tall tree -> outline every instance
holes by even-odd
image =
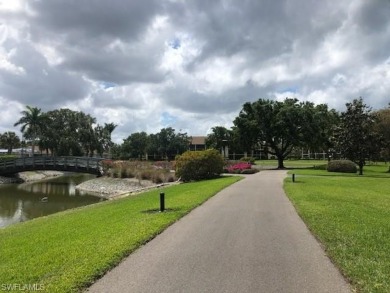
[[[382,142],[381,156],[385,161],[389,161],[390,159],[390,105],[389,108],[383,109],[380,110],[374,113],[373,113],[377,118],[377,122],[375,128],[379,135],[381,136]]]
[[[180,154],[187,150],[189,145],[189,136],[185,133],[176,133],[172,127],[170,127],[161,129],[159,133],[153,134],[148,135],[148,143],[147,152],[150,154],[156,154],[162,159],[167,159],[174,158],[178,154]]]
[[[113,143],[111,139],[111,135],[114,130],[114,129],[118,126],[112,123],[105,123],[105,125],[104,126],[98,125],[94,128],[93,134],[94,148],[100,156],[103,156],[103,153],[108,151],[109,152],[111,147]]]
[[[147,151],[148,143],[149,139],[147,133],[145,132],[135,132],[137,133],[132,133],[130,136],[125,139],[123,144],[122,151],[124,154],[128,154],[129,157],[141,159],[142,157],[146,155]]]
[[[32,145],[32,155],[34,156],[36,140],[40,134],[44,126],[46,121],[47,121],[46,116],[41,110],[41,109],[36,107],[26,106],[26,110],[21,111],[22,117],[13,125],[16,126],[21,125],[21,131],[26,139],[31,139]]]
[[[261,99],[252,103],[245,103],[237,118],[234,120],[234,124],[242,135],[249,135],[248,142],[252,147],[256,142],[268,149],[268,152],[276,156],[278,160],[278,168],[284,168],[284,160],[290,154],[294,147],[300,147],[308,145],[314,141],[321,142],[321,132],[319,131],[323,126],[319,125],[321,120],[316,120],[315,115],[320,113],[319,109],[327,113],[327,107],[323,105],[315,107],[313,103],[307,102],[300,102],[296,99],[289,99],[287,98],[283,101],[277,101],[265,99]]]
[[[8,154],[11,154],[13,149],[19,146],[20,146],[20,138],[15,134],[17,133],[13,132],[8,131],[0,135],[0,146],[7,149]]]
[[[208,134],[205,142],[207,148],[213,148],[217,150],[222,152],[224,154],[224,158],[226,156],[225,151],[225,147],[229,147],[229,149],[232,142],[232,135],[231,130],[228,129],[222,126],[216,126],[212,128],[212,133]]]
[[[178,132],[174,137],[173,140],[170,145],[169,153],[170,157],[174,158],[176,155],[181,154],[186,151],[187,151],[191,140],[187,133]]]
[[[329,110],[327,104],[320,104],[315,106],[311,103],[304,103],[302,110],[302,117],[306,124],[311,126],[305,128],[303,135],[306,138],[311,138],[306,140],[305,147],[313,151],[325,151],[330,159],[330,154],[333,150],[335,145],[334,138],[334,133],[339,123],[339,114],[333,109]]]
[[[340,127],[337,132],[337,145],[343,156],[359,165],[359,174],[363,176],[363,168],[367,159],[371,156],[378,153],[380,145],[379,142],[379,137],[374,128],[376,122],[375,117],[371,112],[371,108],[364,103],[362,98],[354,99],[352,103],[347,103],[346,106],[347,107],[346,111],[341,113]]]
[[[216,126],[211,128],[212,132],[208,134],[205,142],[207,148],[213,148],[217,150],[221,150],[227,143],[230,139],[231,134],[229,129],[226,128],[222,126]]]
[[[117,128],[115,127],[119,126],[113,123],[105,123],[103,127],[104,137],[103,146],[104,150],[109,152],[111,157],[111,148],[114,144],[112,140],[112,132]]]
[[[261,144],[259,133],[258,125],[255,113],[251,103],[244,103],[242,111],[242,115],[239,115],[233,122],[235,126],[233,126],[236,135],[235,135],[237,143],[244,152],[249,153],[254,150],[255,146]]]

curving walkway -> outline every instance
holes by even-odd
[[[138,250],[89,288],[88,292],[245,292],[317,292],[351,292],[349,286],[327,257],[321,247],[308,230],[285,195],[282,186],[286,171],[264,171],[251,175],[222,191],[169,228],[153,240]]]

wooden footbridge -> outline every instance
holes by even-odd
[[[37,157],[26,157],[0,162],[0,175],[11,175],[19,172],[39,170],[52,170],[74,172],[95,174],[96,175],[102,175],[103,170],[102,165],[103,158],[83,157],[64,157],[42,156]]]

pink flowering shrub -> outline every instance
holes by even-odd
[[[235,164],[234,164],[227,167],[228,174],[229,173],[240,173],[244,170],[249,169],[251,169],[251,164],[246,162],[240,162]]]

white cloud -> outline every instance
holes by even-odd
[[[367,103],[375,108],[385,107],[390,101],[389,67],[390,61],[390,3],[382,0],[330,1],[304,1],[298,6],[294,0],[272,1],[214,1],[206,4],[200,1],[115,0],[108,2],[92,0],[87,3],[62,0],[50,1],[0,0],[0,116],[0,131],[15,130],[12,125],[25,105],[37,106],[46,111],[54,108],[67,107],[89,113],[97,118],[99,123],[112,122],[118,125],[113,138],[119,142],[134,131],[156,132],[167,125],[194,135],[201,135],[218,125],[229,127],[245,102],[262,98],[283,99],[288,96],[317,103],[326,103],[341,111],[345,103],[362,95]]]
[[[0,52],[0,70],[4,70],[8,72],[16,75],[20,75],[25,74],[25,70],[23,67],[19,66],[16,65],[11,62],[10,63],[9,57],[12,56],[13,52],[12,51],[7,54]]]
[[[3,12],[18,12],[22,10],[23,10],[25,2],[21,0],[11,0],[13,1],[7,0],[0,0],[0,11]]]

